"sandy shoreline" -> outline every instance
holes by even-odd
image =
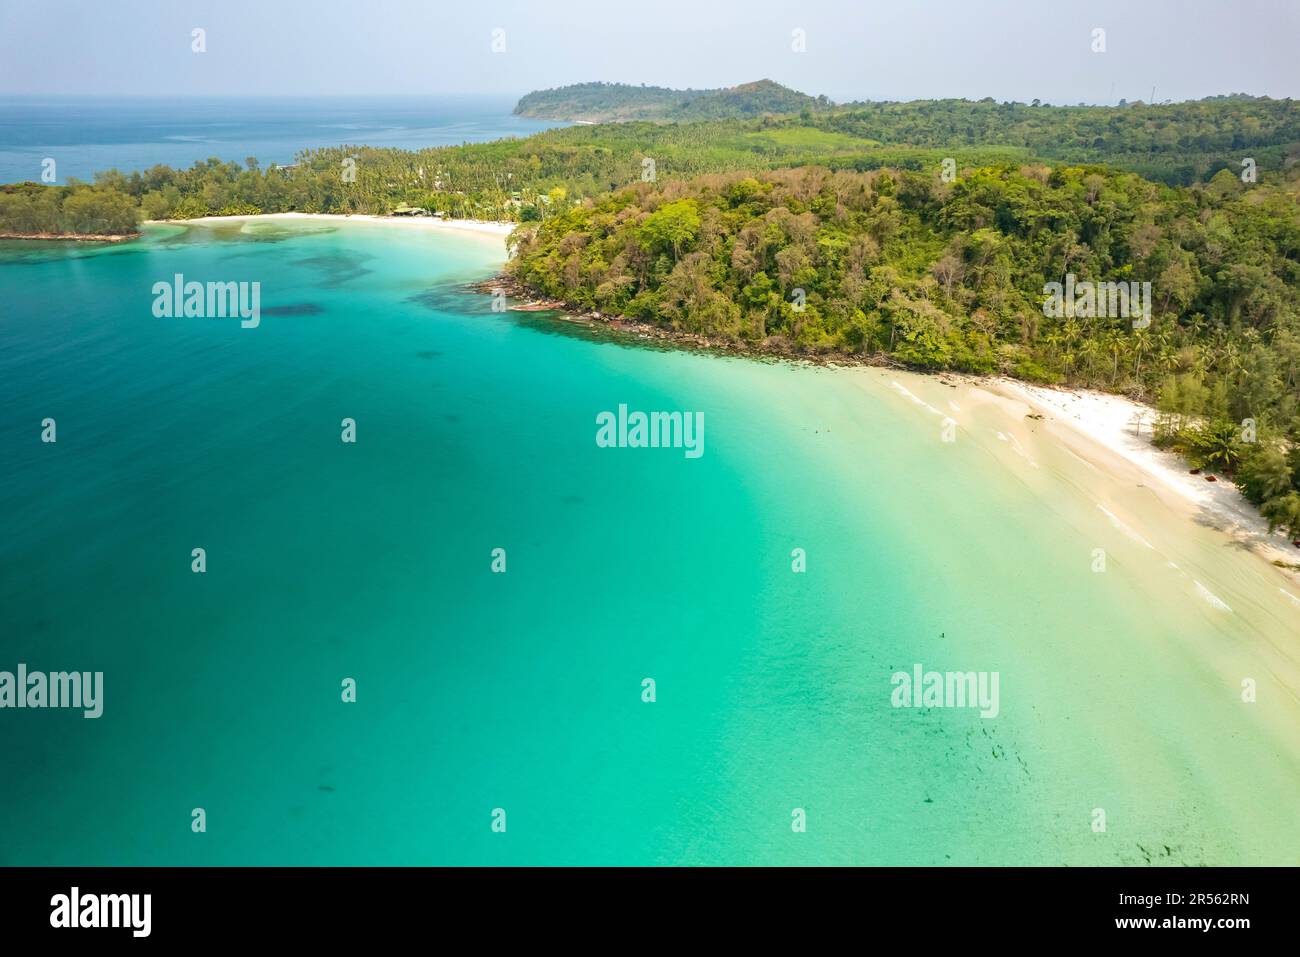
[[[1195,520],[1214,526],[1236,542],[1274,565],[1300,565],[1300,552],[1282,532],[1269,533],[1267,522],[1228,478],[1216,474],[1216,482],[1190,473],[1191,466],[1178,455],[1158,449],[1151,440],[1158,410],[1125,397],[1081,388],[1039,386],[1001,376],[977,376],[954,372],[931,373],[907,370],[937,380],[959,380],[1002,401],[1016,403],[1021,409],[1016,418],[1032,411],[1067,430],[1069,435],[1096,445],[1138,469],[1169,504]],[[878,369],[889,366],[870,357],[859,361],[847,356],[803,357],[728,346],[697,335],[684,334],[637,321],[572,310],[565,303],[536,299],[509,278],[499,276],[478,285],[481,292],[501,287],[509,295],[526,299],[525,310],[556,310],[575,320],[613,328],[638,339],[672,343],[682,348],[757,359],[771,358],[819,364],[842,369]],[[1293,567],[1277,569],[1299,585],[1300,575]]]
[[[388,225],[411,229],[439,231],[455,231],[503,239],[517,227],[519,223],[462,219],[442,219],[431,217],[394,217],[363,214],[323,214],[287,212],[241,216],[213,216],[182,220],[150,220],[145,223],[171,225],[208,224],[241,221],[263,221],[276,220],[313,221],[317,220]]]
[[[1098,445],[1136,467],[1151,483],[1151,487],[1169,504],[1190,516],[1211,525],[1271,563],[1300,564],[1300,552],[1281,531],[1269,534],[1267,522],[1229,479],[1217,474],[1217,482],[1206,481],[1204,474],[1190,475],[1190,465],[1178,455],[1161,450],[1152,443],[1152,430],[1157,414],[1156,409],[1120,396],[1088,390],[1039,386],[1002,377],[970,380],[972,384],[1003,398],[1022,403],[1027,409],[1044,416],[1045,423],[1062,425],[1071,434]],[[1294,571],[1280,569],[1295,578]]]
[[[1000,401],[1018,406],[1017,419],[1031,412],[1043,416],[1046,423],[1063,427],[1066,437],[1092,444],[1136,468],[1172,507],[1194,520],[1217,528],[1238,544],[1269,562],[1294,583],[1300,584],[1300,572],[1288,566],[1300,565],[1300,552],[1281,531],[1270,533],[1265,519],[1228,478],[1216,473],[1216,482],[1190,473],[1191,465],[1176,454],[1158,449],[1152,441],[1157,409],[1121,396],[1080,388],[1040,386],[1001,376],[976,376],[954,372],[906,371],[938,381],[958,380]],[[682,334],[637,322],[575,311],[561,303],[531,300],[525,309],[555,310],[574,320],[613,328],[635,339],[670,343],[685,349],[745,358],[808,362],[840,369],[880,370],[888,364],[871,361],[854,362],[851,357],[809,358],[745,349],[732,349],[701,336]],[[508,279],[498,277],[480,284],[479,291],[502,287],[511,296],[523,292]],[[1111,470],[1106,470],[1111,478],[1119,477]]]

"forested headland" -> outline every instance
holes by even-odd
[[[1158,441],[1186,453],[1198,465],[1235,476],[1270,520],[1300,536],[1300,307],[1300,176],[1249,185],[1227,170],[1192,188],[1168,187],[1105,166],[1000,165],[961,170],[950,184],[935,174],[893,170],[858,172],[815,167],[721,174],[632,186],[518,232],[509,271],[523,286],[581,309],[619,315],[777,353],[885,357],[922,369],[1007,374],[1038,383],[1071,383],[1125,393],[1158,404]],[[1150,323],[1124,316],[1048,316],[1046,286],[1070,274],[1094,282],[1151,282]]]

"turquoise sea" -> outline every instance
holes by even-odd
[[[499,313],[463,285],[494,274],[505,252],[498,237],[379,223],[257,221],[147,229],[144,240],[118,246],[0,243],[0,669],[103,671],[104,713],[0,709],[0,864],[1300,864],[1300,719],[1295,672],[1300,601],[1282,574],[1157,500],[1141,482],[971,385],[880,370],[822,369],[649,348],[545,314]],[[260,282],[262,318],[256,329],[229,318],[155,318],[151,288],[180,272],[187,280]],[[619,408],[704,413],[704,453],[596,446],[596,415]],[[999,673],[1000,710],[891,707],[891,675],[914,667]],[[1258,701],[1242,703],[1241,678],[1257,682]],[[41,442],[43,419],[57,420],[57,443]],[[191,572],[193,548],[206,549],[207,572]],[[940,415],[956,421],[955,442],[942,441]],[[342,419],[356,420],[356,443],[340,441]],[[206,833],[191,831],[192,809],[206,810]],[[1104,574],[1090,569],[1096,547],[1109,555]],[[345,678],[356,679],[356,702],[340,700]],[[792,550],[804,549],[807,571],[792,571]],[[655,702],[642,701],[643,679],[655,679]]]

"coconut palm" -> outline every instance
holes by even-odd
[[[1140,380],[1142,356],[1150,347],[1152,337],[1147,329],[1137,329],[1133,337],[1133,353],[1135,358],[1134,373],[1134,378]]]
[[[1083,342],[1079,350],[1085,364],[1085,381],[1089,383],[1093,380],[1093,371],[1095,362],[1101,351],[1099,343],[1094,338],[1087,338]]]
[[[1111,386],[1117,386],[1120,362],[1126,350],[1127,340],[1124,334],[1115,328],[1107,332],[1105,339],[1105,348],[1111,355],[1113,364]]]
[[[1241,454],[1238,427],[1232,423],[1220,422],[1205,426],[1195,431],[1192,436],[1193,451],[1197,458],[1205,467],[1216,468],[1225,472],[1232,472],[1240,461]]]

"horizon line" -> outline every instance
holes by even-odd
[[[188,92],[181,93],[25,92],[0,91],[0,99],[167,100],[296,100],[459,97],[492,98],[518,98],[531,94],[599,82],[636,87],[653,85],[592,80],[552,87],[535,88],[522,93],[495,91],[450,91],[339,93],[222,93]],[[1039,101],[1042,106],[1057,107],[1114,107],[1120,103],[1156,106],[1199,102],[1206,99],[1239,97],[1291,102],[1295,97],[1252,93],[1239,90],[1178,99],[1154,100],[1119,98],[1111,102],[1088,100],[1069,102]],[[832,99],[827,96],[833,106],[846,106],[858,104],[897,104],[951,101],[975,103],[990,101],[1000,104],[1032,105],[1035,100],[1003,99],[993,96],[973,97],[968,95],[924,96],[898,99],[886,98]],[[686,88],[658,87],[678,92],[725,91],[736,87]]]

